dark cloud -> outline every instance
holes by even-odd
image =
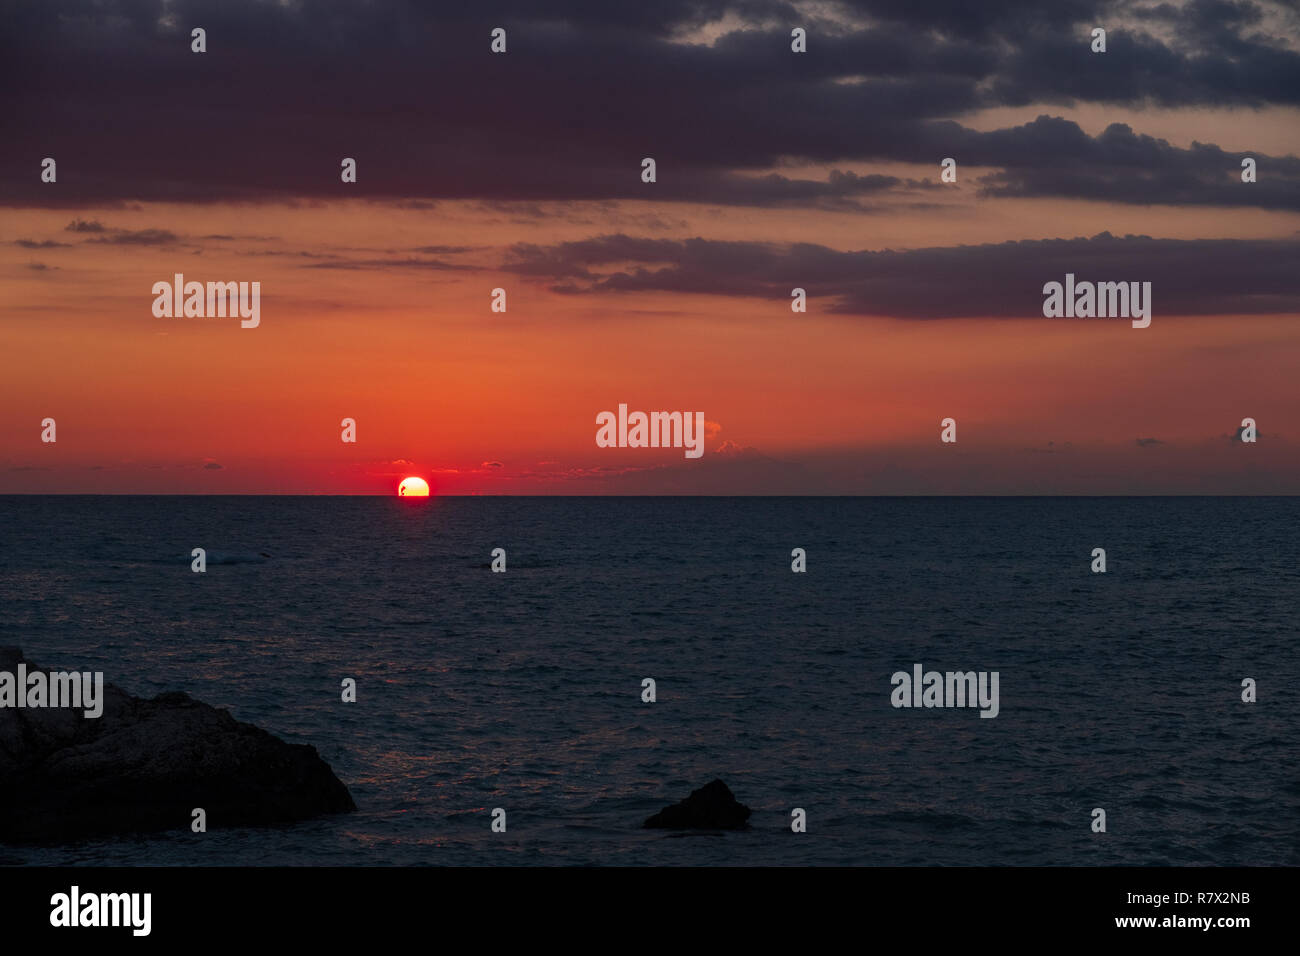
[[[338,253],[324,253],[307,250],[279,250],[259,249],[257,250],[242,250],[238,253],[246,256],[269,257],[277,257],[281,256],[298,258],[317,259],[332,259],[341,258]]]
[[[955,150],[975,164],[1005,164],[1005,170],[981,178],[980,182],[986,195],[1022,197],[1048,196],[1143,204],[1242,206],[1263,206],[1276,209],[1300,210],[1300,160],[1295,157],[1270,157],[1260,153],[1228,153],[1215,146],[1195,142],[1187,149],[1174,147],[1164,140],[1134,133],[1127,124],[1113,124],[1097,137],[1089,137],[1074,123],[1044,115],[1023,127],[967,137],[967,143]],[[1257,182],[1241,182],[1242,160],[1248,156],[1257,162]],[[1017,155],[1034,158],[1030,163],[1006,159]]]
[[[1146,438],[1138,438],[1134,441],[1138,447],[1151,447],[1165,444],[1165,442],[1152,437]]]
[[[482,462],[481,467],[487,469],[500,469],[504,467],[503,462],[492,460],[494,461],[488,461]]]
[[[771,172],[789,157],[828,165],[889,160],[934,166],[943,156],[1000,170],[983,185],[994,195],[1059,196],[1169,203],[1296,208],[1296,158],[1271,158],[1257,185],[1230,187],[1239,158],[1205,146],[1184,150],[1118,128],[1092,138],[1065,120],[985,133],[961,126],[960,117],[991,106],[1085,102],[1178,106],[1300,104],[1300,55],[1268,34],[1271,24],[1295,22],[1287,6],[1264,1],[1193,0],[1188,6],[1102,0],[935,0],[849,0],[835,19],[776,0],[668,0],[664,4],[499,0],[487,11],[447,1],[418,5],[392,0],[274,4],[248,0],[106,1],[31,0],[10,5],[0,35],[0,68],[6,88],[6,149],[0,159],[0,205],[114,204],[132,200],[192,202],[367,198],[423,209],[444,198],[526,202],[647,198],[721,204],[855,206],[918,185],[910,180],[844,171],[821,180]],[[678,42],[685,32],[714,21],[726,10],[740,24],[711,45]],[[506,24],[511,52],[499,57],[488,52],[488,22]],[[59,183],[42,184],[31,155],[59,158]],[[1088,28],[1110,24],[1108,53],[1089,52]],[[190,53],[188,27],[201,22],[208,31],[208,53]],[[789,52],[791,23],[810,29],[809,53]],[[657,184],[640,182],[640,160],[649,155],[660,164]],[[339,161],[357,158],[358,183],[339,182]]]
[[[451,263],[436,259],[408,258],[378,258],[350,260],[346,259],[334,259],[304,265],[300,268],[331,270],[406,269],[419,269],[435,271],[481,271],[479,267],[463,264]]]
[[[1043,102],[1091,102],[1158,105],[1168,107],[1279,104],[1300,104],[1300,55],[1269,37],[1245,32],[1246,23],[1225,20],[1215,32],[1196,34],[1180,33],[1172,46],[1145,31],[1163,25],[1121,14],[1089,25],[1107,27],[1107,53],[1092,53],[1087,41],[1088,31],[1031,31],[1000,63],[987,94],[991,100],[1014,106]],[[1118,11],[1143,9],[1116,5]],[[1246,4],[1258,9],[1264,4]]]
[[[617,234],[545,247],[520,243],[510,248],[501,267],[506,271],[554,280],[553,290],[566,293],[662,291],[760,297],[788,303],[793,287],[805,288],[813,311],[912,318],[980,317],[1041,317],[1044,284],[1074,273],[1078,281],[1152,282],[1152,315],[1288,314],[1300,311],[1300,240],[1231,239],[1181,240],[1102,234],[1089,238],[1014,241],[994,244],[881,251],[842,251],[807,243],[643,239]]]
[[[14,240],[14,244],[23,248],[34,249],[69,247],[72,244],[49,240],[38,241],[27,239]]]
[[[214,462],[208,462],[203,465],[203,469],[208,470],[221,470],[223,466],[221,464]]]
[[[103,236],[88,240],[86,242],[119,245],[149,245],[162,246],[176,244],[180,238],[172,231],[157,229],[129,230],[114,230],[108,235]]]
[[[1037,0],[992,0],[988,2],[972,3],[967,0],[930,0],[920,5],[913,0],[845,0],[845,6],[875,21],[883,21],[882,28],[933,32],[942,36],[973,38],[1011,37],[1028,32],[1066,31],[1074,24],[1093,21],[1112,4],[1103,0],[1059,0],[1045,4]]]
[[[84,220],[77,218],[65,226],[65,231],[94,234],[93,238],[83,240],[83,242],[119,245],[170,245],[179,241],[180,237],[168,230],[151,228],[139,230],[133,230],[107,227],[97,220]],[[42,246],[67,244],[46,242]],[[26,244],[26,241],[20,240],[19,245]]]

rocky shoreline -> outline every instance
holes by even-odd
[[[235,720],[231,714],[180,693],[164,693],[150,700],[133,696],[110,684],[103,684],[101,717],[87,718],[80,709],[0,706],[0,843],[62,843],[87,838],[190,828],[194,808],[204,809],[208,828],[284,824],[356,809],[350,793],[312,746],[287,743],[255,726]],[[16,673],[23,663],[28,673],[44,669],[26,660],[18,647],[0,647],[0,672]]]

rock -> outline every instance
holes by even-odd
[[[181,693],[164,693],[150,700],[135,697],[108,683],[103,685],[103,714],[97,718],[85,718],[81,709],[0,707],[0,843],[56,843],[124,833],[189,828],[193,808],[204,808],[209,828],[281,824],[356,808],[349,792],[312,746],[289,744],[265,731]],[[0,647],[0,671],[14,672],[24,659],[19,648]],[[28,672],[45,669],[26,661]]]
[[[726,784],[719,779],[715,779],[676,804],[667,807],[647,819],[643,824],[647,828],[714,829],[744,829],[751,812],[750,808],[738,802]]]

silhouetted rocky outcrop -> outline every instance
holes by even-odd
[[[288,744],[273,735],[182,693],[164,693],[150,700],[134,697],[110,684],[103,685],[103,716],[86,719],[81,709],[0,707],[0,843],[51,843],[137,831],[189,829],[193,808],[204,808],[209,828],[285,823],[356,808],[349,793],[312,746]],[[19,648],[0,648],[0,671],[14,672],[24,659]],[[27,672],[45,669],[26,661]]]
[[[750,808],[738,802],[726,784],[719,779],[715,779],[676,804],[667,807],[647,819],[644,824],[645,828],[704,829],[740,829],[746,827],[751,812]]]

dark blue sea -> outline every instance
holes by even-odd
[[[324,865],[395,864],[1300,865],[1300,800],[1297,612],[1300,584],[1300,498],[544,498],[0,497],[0,638],[46,668],[93,670],[138,696],[179,689],[289,740],[314,745],[352,792],[359,811],[282,828],[227,829],[211,818],[207,834],[172,833],[46,848],[0,848],[4,860],[37,864]],[[987,720],[975,709],[894,709],[890,674],[924,668],[1000,673],[1000,715]],[[643,818],[718,776],[754,811],[749,831],[685,834],[641,829]],[[491,808],[507,810],[507,833],[490,832]],[[791,573],[791,549],[807,549],[807,573]],[[359,701],[342,704],[340,682],[355,677]],[[807,810],[807,833],[790,832],[793,807]],[[190,571],[193,547],[208,550],[207,572]],[[1095,547],[1107,550],[1107,573],[1090,572]],[[1244,677],[1258,681],[1258,702],[1241,701]],[[488,569],[496,547],[506,549],[507,573]],[[1107,810],[1107,833],[1091,832],[1095,807]],[[657,681],[657,702],[641,702],[644,677]]]

